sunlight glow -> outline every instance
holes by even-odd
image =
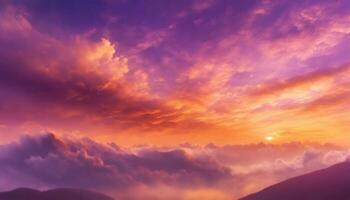
[[[274,137],[272,136],[266,136],[265,139],[267,141],[273,141],[274,139]]]

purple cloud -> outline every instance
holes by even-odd
[[[214,162],[192,158],[182,150],[170,150],[165,152],[153,150],[144,150],[134,154],[123,151],[118,147],[114,145],[107,146],[96,143],[89,139],[85,139],[77,141],[67,140],[59,140],[54,134],[49,134],[38,137],[32,137],[28,136],[22,139],[19,143],[2,146],[0,157],[0,164],[3,168],[2,172],[3,176],[14,172],[23,175],[19,180],[19,187],[22,179],[30,186],[42,187],[74,187],[97,188],[124,187],[139,184],[137,183],[152,184],[156,184],[162,182],[177,185],[205,185],[213,184],[218,181],[232,177],[229,169]]]
[[[265,182],[257,182],[257,189],[282,179],[331,165],[346,160],[348,155],[347,151],[338,147],[330,145],[304,145],[299,143],[280,145],[268,145],[260,144],[256,145],[219,147],[210,145],[203,147],[185,145],[181,147],[171,148],[136,147],[128,150],[113,144],[101,144],[87,138],[77,139],[60,138],[52,134],[37,136],[26,136],[16,143],[0,146],[0,165],[2,169],[0,173],[0,186],[2,190],[20,187],[32,187],[42,189],[60,187],[79,187],[98,190],[116,195],[113,191],[127,191],[131,188],[146,187],[169,187],[181,191],[192,188],[194,190],[203,189],[214,189],[222,192],[230,196],[238,196],[247,192],[246,186],[250,181],[269,180]]]

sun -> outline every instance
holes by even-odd
[[[265,139],[267,141],[273,141],[274,139],[274,137],[272,136],[266,136]]]

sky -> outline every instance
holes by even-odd
[[[174,1],[152,0],[75,0],[0,0],[0,164],[8,168],[7,172],[1,172],[0,189],[9,189],[24,185],[39,188],[63,186],[98,188],[114,195],[117,189],[129,195],[159,195],[159,190],[171,195],[181,194],[184,199],[195,199],[204,194],[215,199],[240,196],[283,179],[346,160],[350,128],[350,2],[346,0],[323,1],[317,0],[235,0],[178,0]],[[61,161],[57,166],[61,178],[49,176],[50,164]],[[68,177],[80,167],[87,170],[77,174],[76,182],[69,182]],[[85,185],[85,174],[91,174],[95,184]],[[197,186],[192,190],[183,189]]]

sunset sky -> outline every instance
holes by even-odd
[[[325,1],[315,0],[235,0],[168,0],[75,0],[1,0],[0,8],[0,145],[0,164],[6,163],[9,155],[18,155],[33,143],[48,154],[27,154],[26,160],[18,161],[24,165],[33,162],[37,167],[53,154],[71,161],[73,146],[85,149],[86,165],[102,165],[112,158],[122,156],[129,170],[138,171],[132,167],[141,165],[154,173],[172,173],[174,169],[166,164],[172,163],[181,169],[189,167],[194,172],[193,176],[180,176],[176,180],[167,176],[157,182],[157,187],[173,195],[183,183],[199,185],[196,190],[184,192],[184,199],[194,199],[203,194],[217,199],[242,195],[287,177],[322,167],[343,159],[347,154],[350,141],[350,1],[344,0]],[[85,182],[55,182],[53,177],[38,181],[35,174],[20,181],[7,181],[21,176],[0,172],[0,177],[7,177],[6,181],[0,182],[0,188],[8,189],[23,185],[44,188],[63,186],[100,187],[111,194],[111,188],[125,189],[129,182],[117,183],[110,179],[125,179],[120,174],[107,178],[96,174],[96,185],[80,185]],[[158,193],[148,188],[152,181],[149,173],[131,175],[127,173],[129,178],[143,184],[132,187],[153,195]],[[227,188],[227,182],[235,185],[238,179],[241,185],[234,192]],[[24,169],[10,162],[7,167],[13,171]],[[317,160],[311,166],[302,164],[310,157]],[[239,178],[227,178],[234,175],[232,171],[240,173]],[[288,170],[280,167],[281,163],[288,163]],[[282,158],[289,158],[290,162],[281,162]],[[241,152],[242,158],[233,153]],[[111,144],[115,150],[109,153]],[[163,168],[152,168],[164,164]],[[152,162],[146,167],[141,164]]]

